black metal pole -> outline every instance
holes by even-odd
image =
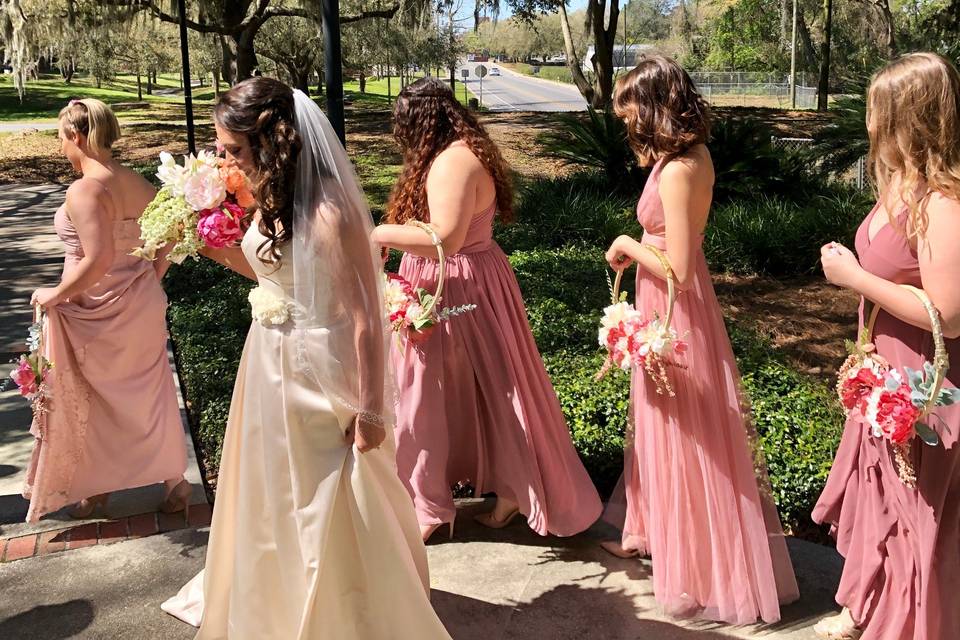
[[[196,148],[192,100],[191,77],[189,63],[189,55],[186,16],[185,0],[178,0],[180,43],[182,64],[184,100],[189,153],[196,154]]]
[[[327,115],[341,143],[345,145],[345,129],[344,116],[341,41],[339,6],[339,0],[322,0],[322,12],[327,93]]]

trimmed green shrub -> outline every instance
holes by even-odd
[[[870,204],[863,194],[852,189],[838,189],[831,195],[814,197],[802,204],[764,196],[736,201],[716,206],[713,210],[705,232],[704,250],[712,271],[719,272],[789,276],[810,273],[819,268],[820,248],[829,241],[838,241],[852,247],[855,232]]]

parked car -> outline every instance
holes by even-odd
[[[500,69],[496,67],[493,67],[490,71],[489,75],[494,76],[500,76],[501,74]]]

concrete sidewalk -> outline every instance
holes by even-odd
[[[6,378],[12,365],[7,364],[26,349],[25,341],[32,316],[29,299],[35,288],[55,285],[59,280],[63,262],[63,246],[53,229],[53,214],[64,198],[65,187],[58,185],[0,185],[0,241],[4,254],[0,269],[0,377]],[[28,404],[13,389],[0,393],[0,540],[65,529],[104,520],[100,518],[81,521],[71,519],[64,511],[51,514],[36,524],[24,523],[28,503],[20,494],[34,439],[29,432],[31,416]],[[164,496],[160,484],[116,493],[111,498],[107,513],[114,519],[154,512]],[[188,452],[187,478],[194,486],[193,503],[205,503],[206,499],[189,431],[184,420],[184,435]]]
[[[457,536],[451,541],[428,544],[433,589],[432,602],[455,640],[718,640],[726,638],[762,638],[770,640],[808,640],[814,638],[811,625],[823,615],[833,611],[832,594],[839,576],[840,558],[829,548],[793,540],[789,545],[798,572],[803,600],[784,609],[784,621],[777,625],[734,628],[708,623],[682,623],[659,615],[651,594],[650,565],[648,561],[616,559],[599,549],[596,539],[605,534],[597,527],[586,534],[566,539],[538,537],[519,521],[502,531],[491,531],[473,523],[472,515],[485,507],[476,501],[465,501],[458,515]],[[192,639],[194,630],[161,612],[159,605],[202,568],[208,529],[190,529],[115,544],[103,545],[0,565],[0,584],[4,585],[0,606],[0,638],[7,640],[52,640],[62,638],[152,640]],[[417,640],[397,633],[398,640]]]

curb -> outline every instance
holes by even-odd
[[[0,562],[4,563],[102,544],[108,544],[189,528],[201,528],[211,525],[212,505],[204,503],[190,505],[188,521],[182,512],[169,514],[160,512],[143,513],[118,519],[83,524],[58,530],[48,531],[0,540]]]

